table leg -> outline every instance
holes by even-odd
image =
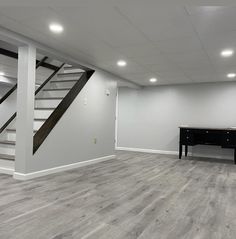
[[[188,151],[188,145],[185,145],[185,157],[187,157]]]
[[[234,148],[234,164],[236,164],[236,148]]]
[[[183,144],[179,143],[179,159],[181,159],[182,155],[182,145]]]

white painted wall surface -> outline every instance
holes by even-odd
[[[115,154],[115,111],[117,86],[116,77],[99,70],[96,70],[95,74],[91,77],[89,81],[57,124],[35,154],[27,166],[28,170],[24,173],[29,173],[75,163],[86,161]],[[106,96],[106,90],[110,90],[110,95]],[[93,143],[96,137],[97,143]]]
[[[152,150],[171,151],[175,154],[178,150],[179,131],[178,127],[182,125],[212,127],[227,127],[236,126],[236,83],[230,82],[224,83],[201,84],[187,85],[164,86],[154,87],[149,87],[138,90],[123,88],[119,88],[118,117],[118,147],[134,148]],[[215,146],[196,146],[189,150],[195,155],[210,156],[233,159],[233,150],[225,149]]]

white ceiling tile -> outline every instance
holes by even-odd
[[[191,24],[188,20],[187,15],[183,7],[172,5],[167,6],[163,5],[159,5],[158,1],[152,1],[152,4],[141,3],[140,1],[136,3],[131,1],[121,4],[117,4],[119,9],[135,25],[151,40],[154,41],[175,38],[189,37],[195,34],[192,28]]]
[[[86,31],[94,34],[95,38],[98,37],[108,43],[114,47],[129,46],[135,44],[139,44],[146,43],[147,39],[128,21],[113,8],[106,6],[99,6],[95,8],[91,8],[85,5],[80,9],[73,7],[64,7],[60,8],[56,7],[55,8],[63,17],[68,17],[81,28],[77,29],[79,30]],[[88,19],[84,25],[85,19]]]
[[[197,75],[198,76],[200,77],[203,76],[215,75],[217,73],[216,69],[210,66],[209,67],[205,67],[193,68],[189,68],[191,69],[187,68],[183,69],[184,74],[188,77],[190,78],[194,77],[195,79]]]
[[[36,6],[38,7],[32,6],[19,6],[21,5],[15,6],[7,6],[1,5],[0,12],[0,14],[8,17],[13,19],[17,21],[21,21],[24,20],[28,21],[32,19],[40,17],[40,16],[42,13],[43,12],[48,11],[48,7],[42,6]]]
[[[218,70],[231,68],[236,66],[236,40],[235,42],[236,36],[236,31],[232,31],[234,32],[229,32],[213,34],[206,34],[202,37],[202,41],[208,55],[211,60],[212,63],[215,67]],[[220,54],[223,49],[228,49],[228,48],[232,49],[235,51],[235,55],[231,57],[227,58],[222,58]]]
[[[213,50],[218,54],[220,54],[221,49],[230,48],[236,49],[236,40],[235,42],[236,36],[236,30],[234,31],[227,31],[219,33],[213,33],[215,34],[210,33],[206,33],[201,35],[201,40],[205,48],[208,50],[208,49]]]
[[[165,85],[170,83],[166,80],[168,79],[164,79],[155,74],[149,73],[140,74],[134,73],[129,73],[131,74],[126,74],[122,75],[124,78],[135,82],[139,84],[144,86],[151,85]],[[154,77],[157,78],[157,82],[155,83],[154,84],[149,82],[149,79]]]
[[[211,63],[207,55],[203,51],[199,51],[197,52],[191,52],[180,54],[182,53],[176,54],[166,54],[170,60],[174,62],[182,69],[189,69],[187,70],[194,69],[199,69],[207,67],[210,68],[212,67]]]
[[[151,72],[147,69],[138,64],[134,62],[129,60],[129,62],[127,59],[127,66],[125,67],[121,67],[117,66],[117,62],[115,61],[111,61],[104,63],[98,65],[102,68],[108,69],[107,70],[119,75],[134,73],[139,74]]]
[[[158,74],[159,77],[164,78],[170,79],[179,78],[187,78],[184,72],[179,70],[180,71],[175,71],[171,69],[168,70],[170,71],[159,71],[155,73]]]
[[[116,50],[127,57],[133,58],[148,57],[153,56],[160,55],[160,49],[156,46],[149,43],[147,44],[132,45],[125,47],[116,48]]]
[[[174,39],[168,39],[161,41],[157,41],[156,44],[162,53],[178,53],[191,52],[202,51],[202,48],[200,40],[195,36],[191,36],[193,37],[189,37]]]
[[[234,6],[196,6],[194,7],[188,7],[186,8],[189,14],[196,29],[200,35],[205,34],[209,34],[209,33],[213,34],[219,32],[223,33],[224,32],[236,30],[236,24],[235,26],[236,18],[236,7]]]
[[[168,61],[168,63],[163,62],[158,64],[149,64],[144,66],[151,71],[156,72],[166,71],[167,72],[171,70],[172,71],[174,71],[179,72],[180,68],[181,67],[176,66],[178,65],[170,61]]]
[[[208,6],[197,7],[189,6],[185,8],[181,5],[164,5],[156,0],[95,0],[69,0],[65,1],[59,0],[52,0],[40,7],[32,3],[28,6],[8,7],[0,8],[0,21],[2,26],[27,36],[59,51],[64,52],[81,61],[92,64],[105,70],[143,85],[149,85],[148,79],[155,76],[159,79],[158,84],[175,84],[180,83],[226,81],[226,72],[234,70],[236,65],[236,55],[229,59],[222,59],[219,54],[223,48],[236,48],[236,7]],[[52,34],[48,29],[48,24],[53,21],[57,21],[63,24],[65,31],[60,35]],[[116,62],[119,58],[127,61],[128,65],[124,68],[117,67]],[[6,59],[4,68],[7,72],[12,62]]]
[[[156,55],[147,56],[141,57],[136,57],[132,58],[134,61],[138,63],[146,66],[147,65],[157,65],[165,67],[166,66],[172,62],[166,57],[162,54],[158,54]]]

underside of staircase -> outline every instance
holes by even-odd
[[[83,70],[76,66],[67,65],[63,63],[39,86],[35,93],[34,121],[33,125],[34,139],[32,152],[34,154],[43,143],[46,138],[69,107],[73,101],[85,85],[94,72],[93,70]],[[16,127],[16,112],[0,130],[0,172],[11,174],[14,172],[15,151],[17,130]]]

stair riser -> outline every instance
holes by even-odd
[[[40,95],[43,97],[62,97],[64,98],[67,94],[69,91],[70,90],[65,90],[61,91],[43,91],[43,94]]]
[[[15,131],[13,132],[8,132],[7,135],[7,140],[12,141],[16,141],[16,132]]]
[[[8,132],[6,136],[6,139],[4,140],[15,141],[16,141],[16,131],[11,131],[13,132]],[[35,135],[35,132],[34,133]]]
[[[0,144],[0,154],[6,154],[15,155],[15,145],[10,145]]]
[[[4,131],[0,134],[0,140],[7,140],[7,133],[8,132]]]
[[[37,121],[39,122],[34,122],[34,130],[39,130],[39,129],[44,123],[44,121]]]
[[[34,117],[37,118],[48,118],[51,114],[53,111],[51,110],[35,110],[34,113]]]
[[[84,71],[79,69],[75,69],[71,68],[73,69],[64,69],[64,73],[83,73]]]
[[[50,88],[72,88],[75,84],[77,82],[53,82],[55,83],[50,83]]]
[[[50,61],[50,65],[51,64],[55,66],[60,67],[62,63],[63,62],[61,62],[57,60],[54,59]]]
[[[36,100],[35,103],[35,107],[57,107],[58,105],[61,101],[62,100]]]
[[[39,83],[43,82],[52,74],[52,70],[48,69],[44,67],[39,67],[36,72],[36,83]]]
[[[60,80],[78,80],[81,76],[80,72],[79,74],[65,75],[57,75],[57,79]]]
[[[34,121],[34,124],[33,129],[36,130],[37,130],[43,125],[44,121]],[[14,123],[11,127],[8,127],[8,129],[16,129],[16,127]]]

